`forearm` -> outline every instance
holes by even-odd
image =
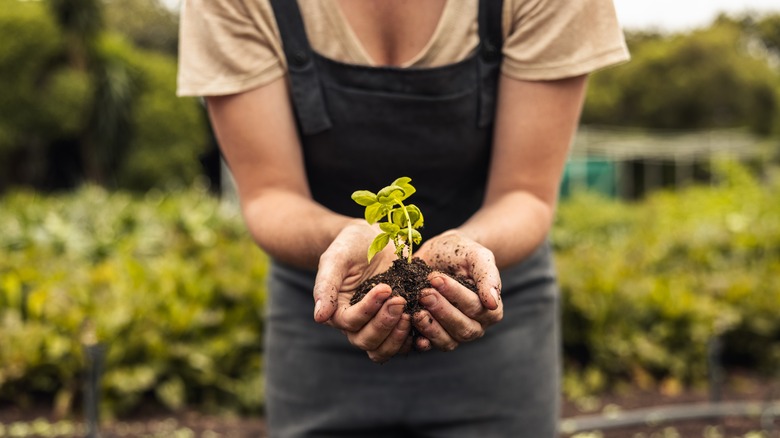
[[[356,219],[334,213],[309,198],[295,193],[278,190],[266,190],[261,195],[255,196],[242,203],[243,216],[251,235],[260,248],[277,260],[299,267],[313,269],[317,267],[320,255],[324,252],[343,228]]]
[[[494,151],[484,206],[458,230],[492,251],[500,268],[511,265],[527,257],[546,237],[553,223],[559,185],[569,148],[577,126],[584,96],[586,77],[581,76],[556,81],[542,82],[524,82],[502,77],[496,125]]]
[[[550,230],[554,215],[554,208],[530,193],[521,191],[516,191],[505,194],[482,208],[464,224],[455,230],[494,252],[497,267],[502,268],[521,261],[543,242]]]
[[[236,181],[244,219],[253,238],[260,247],[275,259],[300,267],[315,268],[322,253],[352,219],[335,213],[314,201],[311,197],[305,174],[301,149],[288,96],[287,82],[281,79],[265,86],[235,95],[212,97],[208,99],[209,114],[222,150]]]

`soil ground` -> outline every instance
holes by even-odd
[[[267,437],[265,423],[261,415],[244,417],[206,414],[189,410],[173,414],[160,409],[148,407],[127,417],[104,423],[99,430],[101,438],[126,437],[192,437],[215,438],[220,437],[257,438]],[[561,434],[562,438],[780,438],[780,412],[775,412],[775,418],[761,422],[760,418],[734,417],[702,419],[592,431],[575,434]],[[565,400],[562,413],[564,419],[610,412],[709,401],[710,395],[706,389],[653,391],[632,388],[616,393],[575,401]],[[78,437],[87,436],[84,424],[78,421],[58,420],[52,417],[50,409],[44,407],[30,408],[23,410],[17,407],[0,406],[0,437]],[[741,375],[731,377],[721,392],[721,401],[745,400],[756,401],[780,400],[780,379],[770,380]]]
[[[780,438],[780,412],[775,411],[773,417],[765,417],[763,423],[761,417],[731,416],[716,418],[703,418],[665,423],[647,424],[573,434],[562,434],[561,437],[572,438]],[[675,406],[683,406],[688,404],[709,402],[713,396],[707,388],[679,390],[673,388],[662,390],[642,390],[635,387],[621,392],[575,402],[569,400],[564,403],[562,415],[564,419],[622,411],[627,412],[638,409]],[[780,400],[780,380],[776,379],[757,378],[743,374],[737,374],[730,377],[721,390],[719,400],[724,402],[735,401],[766,402]]]

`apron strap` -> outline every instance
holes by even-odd
[[[480,39],[478,58],[480,81],[480,95],[478,127],[486,127],[494,121],[498,82],[502,57],[502,47],[503,43],[502,24],[503,0],[480,0],[478,15],[478,31]]]
[[[327,112],[319,78],[313,59],[312,52],[306,33],[298,5],[297,0],[270,0],[280,33],[285,56],[287,60],[289,77],[291,84],[291,93],[295,110],[302,133],[306,135],[316,134],[331,128],[332,124]]]

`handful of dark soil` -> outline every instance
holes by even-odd
[[[424,308],[419,304],[419,296],[422,289],[432,287],[427,277],[433,270],[424,260],[415,257],[410,264],[404,259],[396,259],[387,271],[370,278],[359,285],[349,303],[353,305],[361,300],[372,288],[381,283],[388,284],[392,290],[392,295],[402,296],[406,301],[404,312],[411,315]],[[471,279],[451,273],[446,273],[474,292],[478,292],[476,285]]]

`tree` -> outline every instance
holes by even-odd
[[[87,182],[98,183],[104,186],[145,190],[154,187],[187,185],[197,178],[200,171],[198,156],[209,141],[202,109],[196,99],[180,99],[175,96],[176,61],[173,57],[139,50],[120,36],[107,31],[100,25],[99,4],[80,0],[50,0],[38,2],[23,2],[16,0],[0,0],[0,83],[4,84],[0,98],[0,191],[19,185],[40,189],[66,189]]]
[[[780,56],[780,14],[775,13],[773,14],[765,14],[757,16],[753,14],[746,14],[742,16],[734,17],[723,15],[719,16],[717,21],[721,23],[727,23],[741,27],[742,31],[760,40],[765,47],[776,56]]]
[[[104,29],[103,6],[102,0],[48,0],[47,4],[65,37],[69,67],[89,75],[93,84],[91,100],[91,114],[76,142],[81,159],[82,171],[87,180],[106,186],[112,186],[116,183],[109,175],[114,174],[128,144],[132,97],[134,91],[131,75],[124,64],[118,60],[99,50],[98,45]],[[61,147],[73,146],[73,142],[62,142]]]
[[[757,31],[759,36],[767,47],[771,50],[778,56],[780,56],[780,14],[774,14],[772,15],[768,15],[759,20],[757,24]]]
[[[173,55],[177,54],[178,44],[178,14],[161,4],[159,0],[105,0],[105,12],[107,27],[124,35],[132,41],[136,46]]]
[[[664,35],[641,34],[628,38],[633,58],[631,62],[593,75],[583,118],[584,123],[638,126],[662,129],[695,129],[729,127],[749,127],[756,133],[769,134],[780,109],[779,76],[763,56],[750,50],[750,37],[735,23],[720,20],[710,27],[686,34]]]

